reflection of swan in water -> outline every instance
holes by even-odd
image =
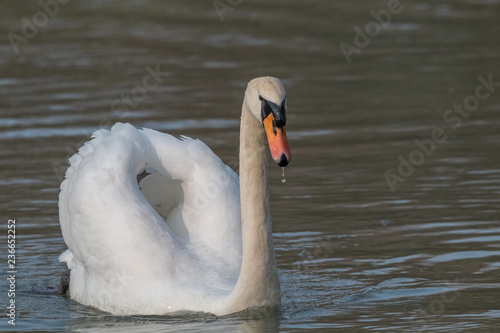
[[[88,309],[81,309],[79,315],[71,320],[64,326],[67,331],[111,333],[133,333],[156,332],[216,332],[267,333],[280,332],[280,320],[281,316],[279,311],[262,313],[258,311],[265,308],[254,308],[254,309],[223,317],[219,317],[206,313],[192,313],[194,312],[167,314],[160,316],[135,315],[133,316],[115,316],[105,315],[98,311],[93,312]]]
[[[183,310],[209,312],[219,315],[231,313],[258,306],[278,306],[281,302],[280,289],[272,238],[269,193],[267,181],[266,135],[274,161],[284,167],[289,163],[291,156],[285,133],[285,90],[278,78],[262,77],[250,81],[246,90],[242,110],[240,148],[240,178],[228,167],[202,142],[184,137],[180,139],[148,129],[138,130],[127,124],[117,124],[109,131],[100,129],[70,160],[71,165],[62,184],[59,200],[60,220],[62,232],[69,249],[60,256],[60,261],[66,262],[71,271],[70,287],[71,299],[116,314],[160,314]],[[136,176],[145,170],[150,174],[137,185]]]

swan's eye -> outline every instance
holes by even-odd
[[[284,101],[279,105],[269,101],[259,96],[262,102],[261,111],[262,121],[267,118],[272,113],[274,117],[274,123],[277,128],[283,128],[286,124],[286,117],[284,107],[285,106]]]

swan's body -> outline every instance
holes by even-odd
[[[285,91],[278,79],[268,77],[252,80],[248,85],[242,110],[240,149],[240,178],[228,167],[202,142],[184,137],[180,139],[148,129],[139,130],[128,124],[117,124],[109,131],[100,129],[70,160],[71,165],[61,186],[59,204],[61,228],[68,250],[60,256],[60,261],[66,262],[71,271],[70,288],[71,297],[77,301],[116,314],[159,314],[184,310],[209,312],[219,315],[240,311],[253,306],[278,306],[280,302],[280,289],[272,238],[265,143],[267,131],[273,157],[282,167],[288,163],[290,156],[284,133]],[[137,185],[137,175],[144,170],[151,173]]]

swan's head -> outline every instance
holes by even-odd
[[[272,156],[274,160],[279,166],[284,167],[288,165],[291,159],[291,152],[287,140],[285,131],[286,121],[286,92],[284,87],[279,79],[272,77],[261,77],[253,79],[249,82],[245,94],[245,102],[248,108],[251,112],[264,126]]]

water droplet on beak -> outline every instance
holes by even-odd
[[[283,177],[281,181],[283,183],[287,182],[286,181],[285,177],[284,179],[285,175],[285,169],[286,168],[282,167],[282,177]]]

